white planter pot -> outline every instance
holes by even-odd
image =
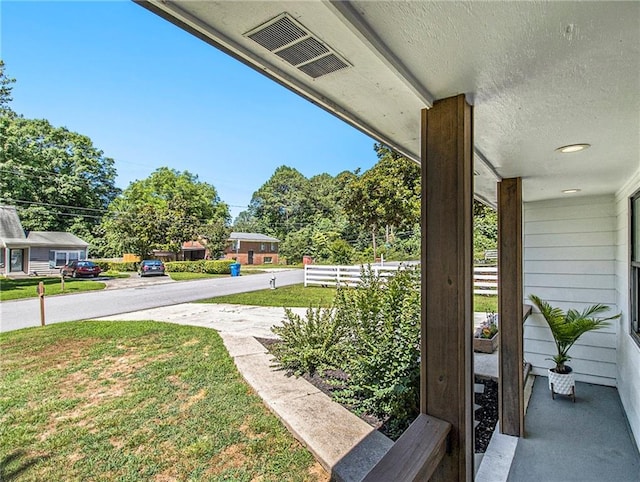
[[[574,374],[569,367],[569,373],[563,374],[556,373],[553,368],[548,370],[548,375],[549,389],[551,390],[552,398],[555,398],[555,394],[570,395],[575,403],[575,383]]]

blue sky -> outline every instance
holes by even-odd
[[[344,170],[367,169],[377,162],[372,139],[231,58],[130,1],[35,2],[3,0],[0,4],[1,26],[0,55],[5,62],[7,75],[15,79],[12,109],[28,118],[45,118],[56,126],[62,126],[90,137],[96,147],[115,160],[118,173],[117,185],[125,189],[131,181],[144,178],[161,165],[189,171],[216,187],[222,200],[230,204],[234,218],[249,202],[252,195],[281,164],[295,167],[307,177],[324,172],[334,175]]]

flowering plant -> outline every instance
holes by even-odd
[[[476,329],[474,333],[474,337],[479,338],[491,339],[498,331],[498,326],[497,322],[498,318],[498,315],[494,313],[488,313],[485,321],[480,325]]]

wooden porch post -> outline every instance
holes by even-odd
[[[473,479],[473,456],[474,448],[472,408],[473,404],[472,291],[472,201],[473,197],[472,130],[472,108],[466,101],[463,94],[437,101],[431,109],[422,111],[422,326],[421,391],[421,412],[451,423],[450,448],[432,477],[431,481],[469,481]]]
[[[498,283],[499,303],[499,416],[501,433],[514,436],[524,436],[523,317],[523,279],[522,256],[522,191],[521,178],[508,178],[498,183],[498,269],[499,279]]]

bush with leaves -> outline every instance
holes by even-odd
[[[406,268],[383,281],[368,268],[362,272],[362,281],[357,289],[339,289],[335,303],[336,319],[349,328],[343,367],[348,375],[346,387],[335,394],[338,401],[351,405],[358,413],[368,413],[386,421],[388,433],[393,437],[399,436],[419,413],[420,355],[420,272],[414,268]]]
[[[129,272],[136,272],[139,264],[138,262],[118,262],[107,260],[97,259],[92,260],[104,271]]]
[[[230,260],[226,259],[224,260],[208,260],[204,262],[204,272],[210,274],[230,274],[231,270],[230,266],[237,262],[234,260]]]
[[[283,325],[273,327],[272,331],[281,338],[282,342],[272,346],[272,351],[280,365],[298,375],[306,373],[313,374],[337,366],[338,362],[342,355],[345,338],[345,328],[335,316],[335,310],[331,308],[308,307],[305,319],[289,309],[285,309],[286,320]]]
[[[198,260],[194,261],[174,261],[165,263],[166,270],[169,272],[183,272],[196,273],[219,274],[230,274],[230,265],[236,262],[233,260]]]
[[[271,349],[281,366],[297,374],[321,372],[328,369],[338,369],[346,373],[346,380],[340,380],[341,387],[332,393],[336,400],[352,407],[356,412],[374,415],[386,423],[387,433],[393,437],[399,436],[417,415],[419,410],[420,354],[420,284],[419,271],[415,268],[407,268],[384,280],[374,274],[370,267],[362,271],[362,283],[356,288],[339,288],[332,308],[308,308],[306,319],[286,309],[286,319],[282,327],[275,327],[271,330],[283,340]]]
[[[329,248],[331,253],[330,262],[334,264],[338,264],[347,265],[351,263],[353,257],[354,251],[353,247],[349,243],[343,239],[335,239],[331,244]]]
[[[167,272],[179,272],[200,273],[204,273],[204,260],[199,260],[195,261],[172,261],[164,263]]]

